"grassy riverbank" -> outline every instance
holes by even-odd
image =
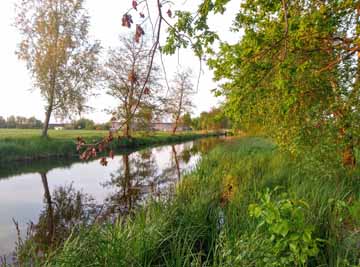
[[[21,161],[28,161],[51,158],[71,158],[77,156],[75,141],[78,136],[82,136],[88,142],[93,142],[102,138],[107,135],[108,131],[82,130],[65,130],[61,131],[49,130],[49,139],[44,139],[40,137],[40,130],[3,129],[0,129],[0,162]],[[212,133],[207,134],[195,132],[189,132],[173,135],[166,133],[154,133],[149,135],[145,135],[141,133],[137,133],[130,139],[123,139],[119,142],[114,142],[114,146],[124,148],[133,148],[178,142],[179,142],[215,135]]]
[[[359,266],[360,252],[360,169],[350,171],[335,169],[305,158],[300,162],[293,162],[288,155],[280,153],[273,144],[259,138],[244,138],[218,147],[202,160],[196,169],[184,178],[177,188],[177,194],[170,202],[150,202],[129,220],[107,225],[97,225],[82,230],[70,238],[62,248],[49,256],[47,266],[251,266]]]

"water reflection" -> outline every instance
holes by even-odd
[[[30,259],[35,255],[38,257],[47,253],[58,246],[70,235],[72,231],[76,230],[75,227],[87,224],[91,224],[96,218],[98,208],[93,202],[93,198],[81,192],[75,190],[72,184],[68,185],[60,186],[54,189],[52,193],[50,192],[47,173],[40,173],[44,193],[43,200],[43,208],[40,213],[36,224],[31,222],[29,223],[25,238],[18,236],[16,251],[16,261],[21,266],[24,259]]]
[[[140,152],[131,154],[125,154],[121,156],[118,170],[111,174],[111,179],[103,184],[104,186],[115,191],[107,197],[104,204],[107,210],[105,214],[107,217],[114,214],[119,215],[129,214],[134,208],[138,207],[148,194],[153,192],[153,186],[155,185],[157,165],[151,150],[145,150]]]
[[[171,150],[167,160],[167,166],[160,168],[153,150],[144,150],[136,153],[126,154],[122,155],[119,163],[119,167],[115,172],[111,174],[111,179],[102,185],[115,191],[111,194],[105,199],[104,206],[107,210],[101,215],[106,218],[117,216],[127,215],[136,210],[136,208],[144,204],[148,199],[157,200],[164,200],[169,197],[176,182],[180,180],[182,171],[189,169],[191,156],[190,151],[194,145],[193,144],[173,145],[170,146]],[[185,164],[180,166],[182,160],[179,156],[177,150],[181,150],[182,154],[189,155],[184,162]],[[192,155],[193,159],[197,159],[197,152]],[[163,151],[156,151],[160,153]]]
[[[0,253],[9,255],[14,249],[14,242],[18,240],[17,251],[19,261],[30,254],[43,255],[61,244],[78,226],[91,224],[96,221],[102,222],[135,213],[137,208],[145,204],[150,199],[159,201],[170,198],[174,186],[180,179],[183,173],[193,168],[202,154],[208,152],[221,139],[209,138],[176,145],[171,145],[147,149],[142,151],[125,153],[110,160],[108,167],[103,167],[96,161],[86,163],[82,162],[68,165],[61,164],[61,168],[41,168],[35,173],[16,175],[19,170],[9,179],[0,180]],[[12,222],[12,217],[19,222],[20,239],[18,239],[15,228]],[[30,202],[32,208],[27,215],[25,211]],[[7,190],[12,190],[18,197],[8,194]],[[2,238],[2,234],[7,232],[7,238]],[[6,211],[6,207],[11,209],[10,214]]]

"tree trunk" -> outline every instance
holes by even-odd
[[[180,181],[181,174],[180,171],[180,167],[178,158],[177,153],[175,146],[176,145],[172,145],[172,150],[175,162],[176,171],[177,175],[178,181]]]
[[[130,136],[130,126],[129,124],[131,123],[127,122],[126,122],[124,126],[123,133],[126,138],[129,138]]]
[[[180,113],[179,111],[176,117],[172,132],[173,136],[175,134],[178,126],[178,124],[180,117]]]
[[[52,111],[52,104],[50,104],[45,114],[45,119],[42,131],[42,136],[43,138],[47,138],[48,137],[48,133],[49,123]]]
[[[175,135],[177,128],[177,123],[176,121],[172,130],[172,134]]]
[[[129,154],[125,154],[122,156],[123,162],[124,174],[123,193],[124,203],[125,209],[126,207],[128,211],[131,211],[133,205],[132,204],[132,198],[133,198],[131,190],[131,181],[132,177],[131,176],[130,169]]]
[[[47,231],[48,235],[47,237],[48,245],[51,247],[54,236],[54,228],[55,230],[54,223],[54,215],[51,197],[49,188],[48,184],[47,175],[46,173],[41,173],[41,177],[44,190],[44,194],[45,200],[47,204],[47,223],[48,223],[47,227],[48,227]]]
[[[48,137],[48,133],[49,123],[52,111],[53,111],[54,99],[55,90],[56,82],[56,76],[53,72],[51,82],[51,88],[50,95],[48,101],[48,105],[45,116],[46,115],[44,123],[42,132],[42,136],[43,138],[47,138]]]

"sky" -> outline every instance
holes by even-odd
[[[0,116],[7,117],[11,115],[29,117],[34,116],[42,120],[44,119],[44,110],[45,102],[37,89],[33,87],[30,75],[25,66],[24,62],[18,60],[15,54],[16,47],[20,40],[20,36],[13,25],[15,14],[14,4],[20,0],[2,0],[0,3],[0,76],[1,80],[0,87]],[[121,18],[124,12],[126,12],[131,4],[131,0],[85,0],[85,8],[89,11],[91,25],[90,30],[91,38],[100,40],[101,44],[105,51],[110,47],[114,47],[119,46],[119,35],[128,33],[129,30],[121,26]],[[203,111],[208,111],[212,107],[218,105],[221,101],[221,99],[214,97],[210,90],[217,86],[213,79],[212,72],[204,66],[203,67],[198,93],[193,96],[193,100],[195,107],[193,111],[193,115],[198,115]],[[239,33],[231,33],[229,29],[235,16],[236,10],[239,10],[240,0],[234,0],[229,3],[227,7],[227,12],[225,16],[217,15],[212,17],[209,22],[213,30],[217,31],[222,40],[233,42],[239,39]],[[194,73],[194,79],[193,83],[196,84],[197,76],[199,72],[199,63],[190,50],[181,50],[178,55],[164,56],[165,68],[169,79],[175,71],[178,65],[185,67],[190,67]],[[116,101],[101,90],[97,90],[98,95],[90,99],[88,103],[94,109],[91,113],[83,114],[83,117],[92,119],[96,122],[100,123],[108,121],[111,116],[103,110],[112,108],[116,106]],[[175,0],[175,5],[174,10],[180,9],[194,10],[201,0]],[[167,33],[162,33],[162,44]],[[59,121],[54,118],[50,118],[52,122]]]

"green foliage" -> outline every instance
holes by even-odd
[[[41,128],[42,126],[42,122],[34,117],[30,117],[28,118],[20,116],[10,116],[6,119],[1,116],[0,117],[0,128],[20,128],[24,129]]]
[[[341,154],[346,151],[343,161],[354,161],[354,146],[359,145],[360,127],[360,114],[359,65],[354,54],[358,52],[359,12],[357,1],[335,1],[323,2],[315,1],[305,2],[300,0],[292,1],[249,0],[241,2],[231,30],[238,36],[242,36],[237,43],[220,42],[219,51],[214,54],[211,48],[212,41],[207,42],[210,30],[207,21],[212,14],[224,13],[227,1],[202,0],[197,13],[194,17],[184,12],[178,14],[178,23],[169,35],[169,47],[185,46],[175,40],[177,36],[187,35],[195,41],[193,48],[196,55],[207,51],[210,57],[208,64],[214,71],[215,79],[223,84],[214,92],[226,98],[224,107],[227,114],[234,123],[234,127],[265,134],[271,137],[283,148],[294,154],[302,154],[311,151],[324,161],[330,160],[336,163],[340,163]],[[175,52],[173,48],[166,52]]]
[[[293,152],[303,146],[309,148],[322,144],[328,154],[331,150],[336,152],[345,140],[340,138],[339,129],[345,125],[348,132],[353,132],[358,130],[356,125],[350,126],[349,119],[354,122],[359,115],[358,110],[347,110],[348,105],[358,106],[358,98],[355,84],[350,84],[351,76],[356,74],[348,68],[355,63],[351,58],[343,62],[345,67],[341,71],[332,68],[327,71],[322,70],[334,61],[337,53],[342,53],[330,43],[326,41],[332,38],[334,32],[340,36],[349,28],[351,23],[350,18],[353,14],[345,12],[345,7],[333,2],[327,6],[313,2],[306,8],[298,1],[286,1],[287,25],[284,16],[284,8],[279,0],[276,4],[270,1],[247,1],[243,3],[235,22],[236,30],[245,29],[245,36],[235,45],[223,44],[218,57],[208,62],[215,71],[216,79],[225,78],[231,80],[223,84],[222,93],[227,96],[227,112],[237,124],[247,128],[260,125],[264,132],[275,138],[278,143]],[[338,140],[338,148],[334,148],[334,140]],[[334,114],[340,108],[342,115]],[[346,75],[341,72],[349,70]],[[331,149],[327,149],[327,145],[331,145]],[[332,49],[333,53],[327,51]]]
[[[199,117],[193,118],[192,121],[192,125],[194,129],[201,130],[211,130],[228,129],[232,126],[229,119],[225,114],[222,109],[223,108],[213,108],[208,112],[202,112]]]
[[[186,126],[190,126],[189,127],[192,125],[192,121],[191,114],[187,112],[187,113],[184,114],[181,119],[182,123]]]
[[[231,0],[203,0],[199,6],[196,14],[193,14],[187,11],[176,11],[175,14],[177,21],[173,26],[169,28],[166,44],[162,47],[162,51],[166,54],[174,54],[178,48],[187,48],[190,44],[196,56],[200,58],[206,53],[213,54],[214,52],[211,46],[215,41],[219,40],[219,36],[216,32],[211,30],[207,23],[209,14],[213,13],[215,14],[219,13],[222,14],[226,11],[225,6]]]
[[[317,245],[317,241],[313,237],[314,227],[306,223],[304,209],[310,208],[305,201],[288,199],[286,195],[280,196],[278,200],[272,200],[271,197],[276,191],[270,193],[268,189],[262,197],[260,204],[251,204],[249,207],[250,216],[258,219],[258,231],[264,231],[265,238],[269,241],[265,248],[259,248],[263,254],[263,266],[284,266],[305,265],[309,257],[317,255],[319,251]]]
[[[161,50],[166,54],[174,54],[177,49],[182,48],[187,48],[191,43],[191,48],[193,49],[196,56],[200,58],[206,52],[212,52],[209,46],[211,44],[218,39],[218,35],[215,32],[211,31],[207,25],[206,20],[207,6],[203,6],[203,15],[198,17],[194,16],[194,15],[187,11],[176,11],[175,16],[177,17],[177,21],[173,27],[168,28],[168,34],[167,38],[166,43]],[[198,25],[195,29],[192,26],[193,24]],[[207,47],[206,51],[204,51],[204,47]],[[200,30],[200,33],[196,32]],[[183,33],[185,34],[178,34]]]
[[[82,129],[91,130],[95,129],[95,122],[92,120],[84,118],[82,118],[78,120],[74,122],[73,121],[74,129]]]

